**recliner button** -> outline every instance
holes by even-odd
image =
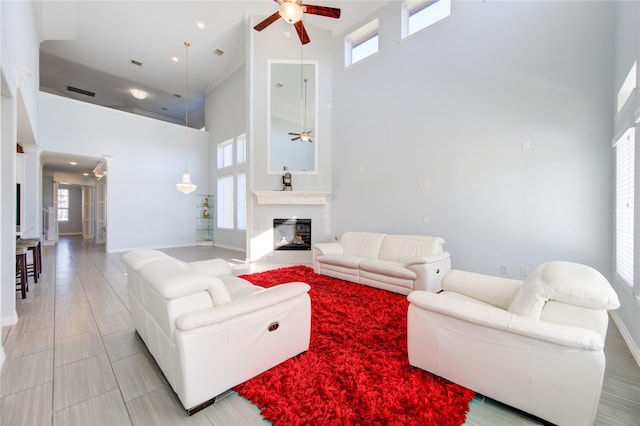
[[[279,324],[278,322],[274,322],[270,324],[269,323],[268,330],[270,332],[272,332],[278,329],[279,328]]]

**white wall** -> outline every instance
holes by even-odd
[[[324,241],[329,237],[330,221],[329,216],[330,206],[308,206],[288,205],[272,206],[258,205],[251,191],[258,190],[282,190],[281,174],[269,174],[267,166],[267,67],[269,59],[298,61],[303,60],[318,61],[319,70],[318,75],[319,93],[318,100],[318,122],[314,134],[314,140],[318,145],[318,173],[305,175],[293,174],[293,191],[329,191],[331,186],[332,160],[331,154],[333,135],[331,131],[332,77],[331,38],[328,32],[308,24],[305,25],[312,42],[302,47],[293,27],[280,19],[265,30],[258,33],[252,29],[253,22],[248,23],[248,51],[247,55],[249,95],[249,131],[248,140],[250,149],[251,173],[248,186],[248,235],[247,256],[253,260],[271,256],[270,261],[291,261],[291,254],[280,256],[280,253],[273,254],[268,248],[273,246],[272,219],[295,217],[312,219],[312,243]],[[283,36],[286,28],[293,34],[288,38]],[[255,22],[259,22],[263,17],[253,17]],[[312,261],[308,254],[302,261]]]
[[[38,123],[37,95],[39,86],[38,73],[39,58],[38,53],[39,42],[36,24],[36,15],[33,2],[13,2],[1,1],[0,6],[0,65],[2,85],[2,100],[0,108],[0,165],[1,210],[0,221],[0,246],[2,255],[0,257],[0,281],[2,285],[0,293],[0,319],[3,326],[12,324],[17,321],[15,302],[15,230],[16,218],[15,214],[16,192],[16,145],[18,141],[28,146],[37,143]],[[25,209],[38,209],[38,205],[30,205],[34,198],[25,196]],[[4,358],[0,345],[0,364]]]
[[[195,240],[195,220],[197,213],[195,193],[185,195],[176,190],[175,185],[181,178],[185,163],[185,127],[169,123],[40,92],[40,143],[44,150],[95,157],[111,156],[108,166],[107,205],[107,252],[123,251],[144,247],[161,247],[194,245]],[[208,133],[189,128],[189,167],[193,182],[198,185],[198,192],[208,193]]]
[[[211,171],[209,186],[215,195],[217,189],[217,179],[219,175],[217,168],[217,144],[236,137],[247,132],[246,121],[246,67],[243,66],[230,75],[227,79],[205,94],[205,122],[206,128],[209,132],[210,154],[209,162]],[[214,244],[220,246],[234,248],[241,250],[246,250],[246,232],[236,230],[220,229],[216,226],[214,232]],[[217,211],[213,209],[214,220],[217,216]],[[216,219],[213,224],[217,224]]]
[[[393,2],[380,10],[380,54],[344,70],[343,36],[334,38],[333,135],[333,190],[332,231],[338,236],[349,229],[444,236],[455,268],[498,275],[501,263],[508,266],[509,276],[519,277],[521,265],[531,267],[550,259],[577,261],[591,265],[608,275],[611,271],[612,233],[612,153],[610,148],[612,93],[612,6],[606,2],[454,2],[452,18],[410,39],[400,41],[400,2]],[[530,150],[522,150],[523,140],[530,144]]]

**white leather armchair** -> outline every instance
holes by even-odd
[[[408,312],[408,352],[410,364],[450,380],[484,395],[559,425],[588,425],[593,423],[599,402],[605,365],[604,345],[608,321],[607,310],[615,309],[620,305],[617,296],[605,278],[593,268],[571,262],[548,262],[537,267],[524,282],[515,280],[454,270],[445,275],[442,282],[443,291],[437,294],[423,291],[414,291],[408,297],[410,304]]]
[[[214,402],[216,396],[241,383],[308,349],[310,338],[310,310],[309,285],[299,282],[278,285],[267,289],[253,285],[247,281],[231,275],[231,269],[227,262],[217,259],[191,263],[185,263],[156,250],[139,250],[125,254],[122,259],[127,266],[127,283],[131,312],[136,329],[188,413],[192,414]]]

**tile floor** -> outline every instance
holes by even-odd
[[[0,377],[0,425],[261,425],[265,424],[257,407],[230,391],[213,405],[190,417],[185,412],[154,361],[135,332],[128,309],[125,268],[121,260],[122,253],[106,254],[103,246],[96,246],[78,237],[60,238],[58,245],[43,247],[43,275],[37,284],[31,284],[27,299],[17,299],[18,324],[1,329],[6,358]],[[607,370],[596,425],[640,425],[640,371],[615,326],[611,324],[607,344]],[[468,425],[540,425],[540,421],[479,395],[472,403],[467,419]],[[284,265],[244,264],[244,253],[216,248],[195,246],[162,250],[173,256],[189,262],[218,256],[232,263],[237,274],[256,272]]]

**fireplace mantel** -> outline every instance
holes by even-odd
[[[253,191],[258,204],[281,205],[326,205],[330,192],[320,191]]]

